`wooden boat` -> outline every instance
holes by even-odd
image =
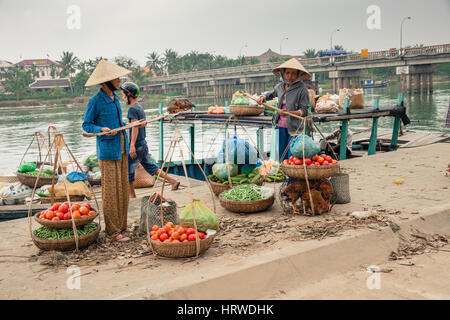
[[[361,81],[361,87],[365,89],[366,88],[373,88],[386,87],[389,83],[391,81],[387,80],[383,80],[375,81],[372,79],[366,79]]]

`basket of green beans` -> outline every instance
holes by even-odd
[[[17,173],[17,177],[19,181],[28,186],[33,187],[34,187],[39,174],[39,169],[37,169],[37,170],[29,172],[23,173]],[[52,184],[53,176],[53,171],[51,170],[42,170],[39,180],[36,187],[40,187],[44,185],[50,185]],[[56,173],[55,178],[55,184],[58,179],[58,175]]]
[[[263,198],[261,191],[261,187],[255,184],[245,184],[236,186],[231,189],[224,191],[220,194],[219,199],[221,206],[225,208],[230,211],[240,213],[249,213],[260,212],[266,210],[272,206],[274,202],[274,197],[273,195],[267,198]]]
[[[58,229],[42,226],[32,232],[32,239],[34,243],[39,249],[47,251],[52,250],[63,251],[67,251],[76,249],[76,241],[73,228],[62,229]],[[100,224],[93,222],[77,227],[78,239],[78,247],[79,249],[87,247],[94,242],[97,238],[101,229]]]

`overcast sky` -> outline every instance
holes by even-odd
[[[343,28],[333,36],[333,44],[341,44],[347,49],[358,51],[362,48],[367,48],[371,51],[399,47],[400,25],[403,17],[411,16],[412,20],[405,21],[403,29],[403,45],[421,44],[428,45],[450,43],[450,0],[383,0],[309,0],[163,0],[119,0],[0,0],[0,60],[17,62],[22,59],[45,58],[48,53],[51,59],[58,60],[62,51],[73,51],[81,60],[98,56],[110,58],[120,55],[126,55],[135,58],[141,64],[145,63],[145,55],[152,51],[162,52],[169,47],[181,54],[194,50],[237,57],[242,47],[243,55],[258,55],[270,48],[279,53],[281,39],[288,37],[282,43],[282,54],[300,55],[306,48],[327,49],[330,45],[330,34],[336,28]],[[365,12],[371,4],[380,7],[380,30],[367,28],[367,21],[371,15]],[[77,5],[80,10],[80,29],[69,29],[66,21],[72,17],[66,12],[70,5]]]

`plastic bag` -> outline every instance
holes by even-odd
[[[227,179],[228,177],[228,173],[227,166],[228,166],[230,173],[230,177],[236,176],[238,173],[238,165],[227,163],[229,164],[221,163],[215,163],[212,168],[213,174],[222,179]]]
[[[179,216],[180,224],[181,226],[194,228],[193,210],[194,212],[198,231],[206,232],[207,229],[218,230],[219,228],[219,221],[215,213],[207,207],[198,199],[193,199],[193,202],[188,203]]]
[[[325,100],[327,101],[322,101],[317,103],[315,108],[315,112],[318,113],[336,113],[339,109],[339,107],[334,101],[330,100]]]
[[[263,199],[267,199],[273,196],[274,194],[274,189],[272,188],[262,186],[260,190],[261,190],[261,195]]]
[[[3,204],[8,205],[22,204],[25,203],[25,198],[30,197],[32,193],[32,188],[21,183],[21,182],[12,183],[5,186],[0,190],[0,197],[2,200]]]
[[[312,138],[306,135],[305,137],[304,135],[304,141],[305,145],[304,148],[305,154],[304,158],[310,158],[316,154],[320,152],[320,148],[317,144],[317,143],[312,140]],[[294,138],[290,145],[290,151],[291,153],[294,157],[303,158],[303,134],[300,134]]]
[[[25,162],[18,166],[18,172],[21,173],[31,172],[36,170],[36,164],[33,162]]]
[[[257,153],[256,149],[248,142],[236,136],[232,136],[226,141],[224,140],[222,144],[222,148],[219,152],[217,158],[217,163],[223,163],[227,162],[237,164],[255,164],[258,162]],[[227,144],[227,156],[225,160],[225,148]]]
[[[86,179],[82,172],[70,172],[66,177],[69,182],[74,183],[80,181],[86,181]]]

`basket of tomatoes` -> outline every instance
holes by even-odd
[[[290,158],[283,161],[281,165],[282,171],[288,176],[292,178],[301,179],[306,179],[305,169],[306,167],[307,177],[308,179],[315,180],[326,178],[333,176],[339,171],[339,165],[338,161],[333,159],[327,155],[324,154],[320,155],[315,155],[311,158],[307,158],[303,159],[291,156]]]
[[[98,212],[88,203],[81,204],[77,203],[72,204],[71,210],[69,209],[69,205],[68,201],[63,203],[54,203],[51,207],[46,210],[42,211],[34,216],[35,221],[44,226],[57,229],[72,228],[72,220],[74,221],[76,226],[81,226],[90,223],[98,216]]]
[[[199,254],[204,253],[211,245],[215,236],[215,230],[207,230],[206,232],[196,231],[192,228],[188,227],[183,227],[179,225],[175,225],[171,222],[167,222],[164,226],[160,227],[156,225],[152,226],[150,234],[150,240],[152,248],[157,255],[172,258],[182,258],[196,256],[197,248],[196,240],[198,239],[200,248],[199,250]]]

